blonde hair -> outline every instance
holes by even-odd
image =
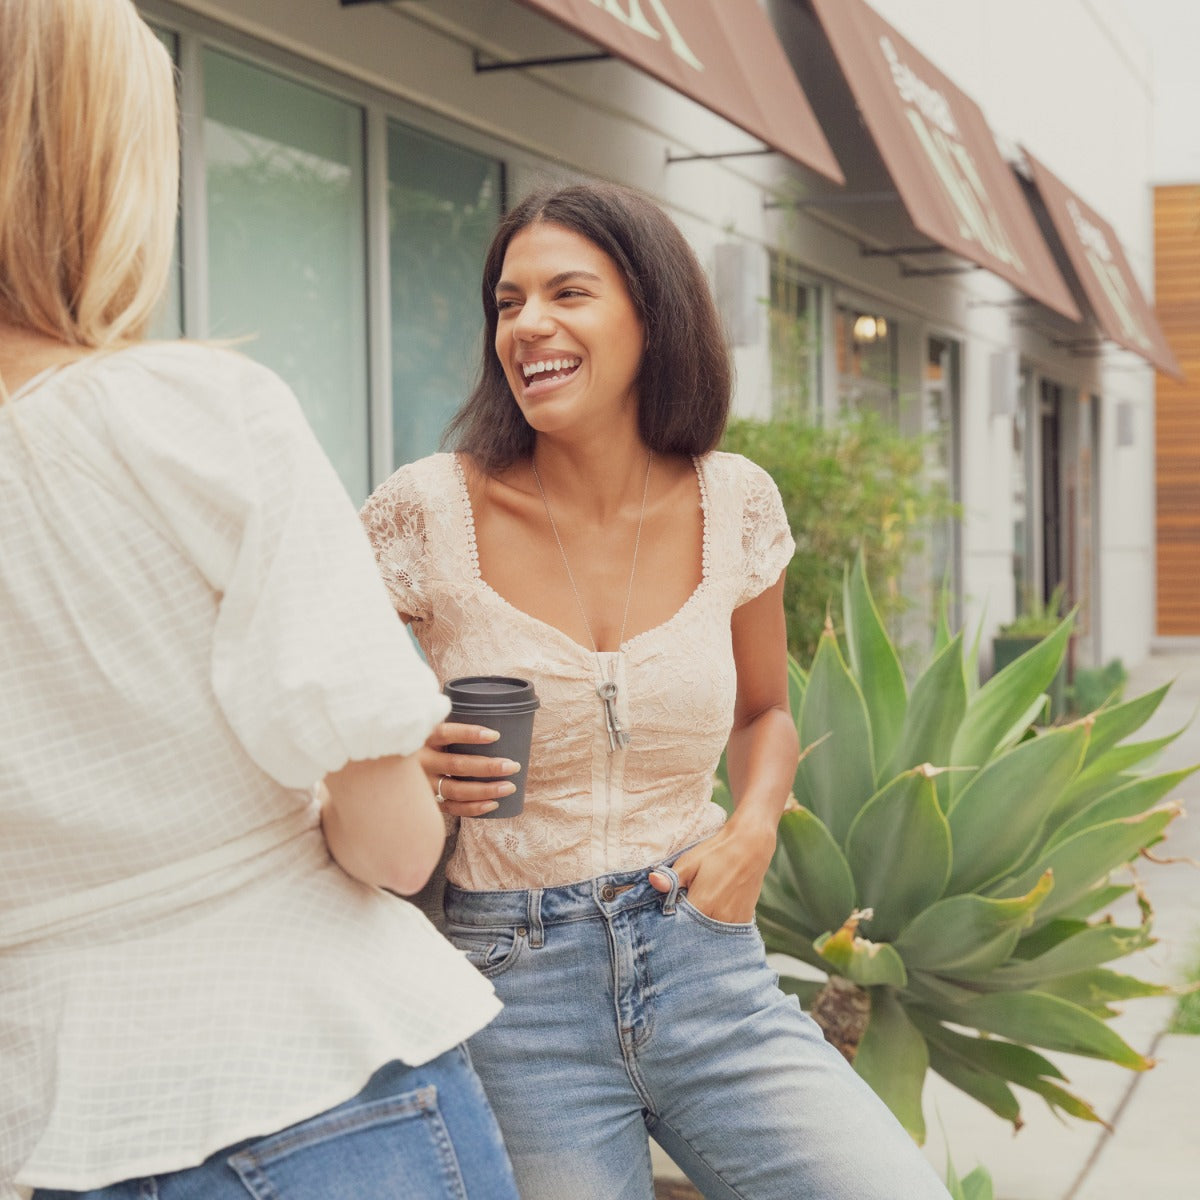
[[[137,14],[131,0],[0,0],[0,320],[83,347],[113,348],[143,337],[166,282],[172,257],[178,188],[178,139],[173,67],[165,48]]]

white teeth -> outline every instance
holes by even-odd
[[[537,375],[549,372],[555,372],[574,369],[580,365],[582,360],[577,357],[570,357],[521,364],[521,368],[525,378],[530,379]]]

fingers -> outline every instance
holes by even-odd
[[[651,871],[648,876],[648,880],[653,888],[661,893],[665,894],[670,891],[671,883],[667,876],[657,871]]]
[[[517,788],[511,781],[501,780],[496,782],[462,779],[442,774],[436,778],[435,797],[446,813],[459,817],[473,817],[483,815],[496,809],[501,798],[511,795]],[[478,770],[478,764],[494,762],[504,763],[509,760],[486,760],[467,756],[472,770]],[[519,769],[518,765],[508,762],[515,769]]]
[[[500,799],[514,793],[517,786],[505,778],[520,771],[522,765],[510,759],[479,754],[455,753],[445,748],[450,746],[487,745],[497,741],[500,733],[488,727],[454,722],[441,722],[429,736],[420,753],[421,763],[435,789],[435,796],[445,812],[455,817],[477,817],[495,810]]]
[[[499,731],[483,726],[453,722],[441,722],[434,729],[427,739],[425,744],[429,749],[438,750],[450,744],[488,744],[499,740]]]

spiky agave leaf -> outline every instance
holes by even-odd
[[[1071,620],[980,687],[971,684],[961,636],[942,629],[934,656],[906,694],[896,675],[897,656],[874,607],[860,562],[845,574],[843,605],[848,619],[848,664],[828,628],[804,684],[793,689],[803,745],[827,738],[798,769],[795,795],[804,807],[781,821],[779,849],[764,886],[759,913],[766,945],[824,969],[842,997],[857,990],[869,1016],[854,1062],[916,1137],[923,1136],[920,1085],[929,1067],[1015,1125],[1021,1124],[1016,1088],[1039,1095],[1054,1109],[1083,1120],[1099,1120],[1039,1049],[1097,1057],[1139,1071],[1151,1065],[1106,1024],[1121,1002],[1170,990],[1117,972],[1107,965],[1151,944],[1149,903],[1138,888],[1143,925],[1122,928],[1101,915],[1132,888],[1109,876],[1162,838],[1179,808],[1163,800],[1194,768],[1153,774],[1145,764],[1175,736],[1138,742],[1133,737],[1160,704],[1166,688],[1103,708],[1072,726],[1041,731],[1032,726],[1067,645]],[[782,981],[810,1001],[828,991],[812,981]]]

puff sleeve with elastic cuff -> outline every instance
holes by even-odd
[[[286,787],[307,787],[348,761],[414,752],[449,708],[433,675],[421,660],[390,604],[353,505],[287,386],[270,371],[232,352],[193,346],[174,346],[123,356],[122,372],[150,372],[156,387],[132,378],[106,404],[110,437],[172,539],[214,590],[216,607],[211,682],[222,711],[254,762]]]

